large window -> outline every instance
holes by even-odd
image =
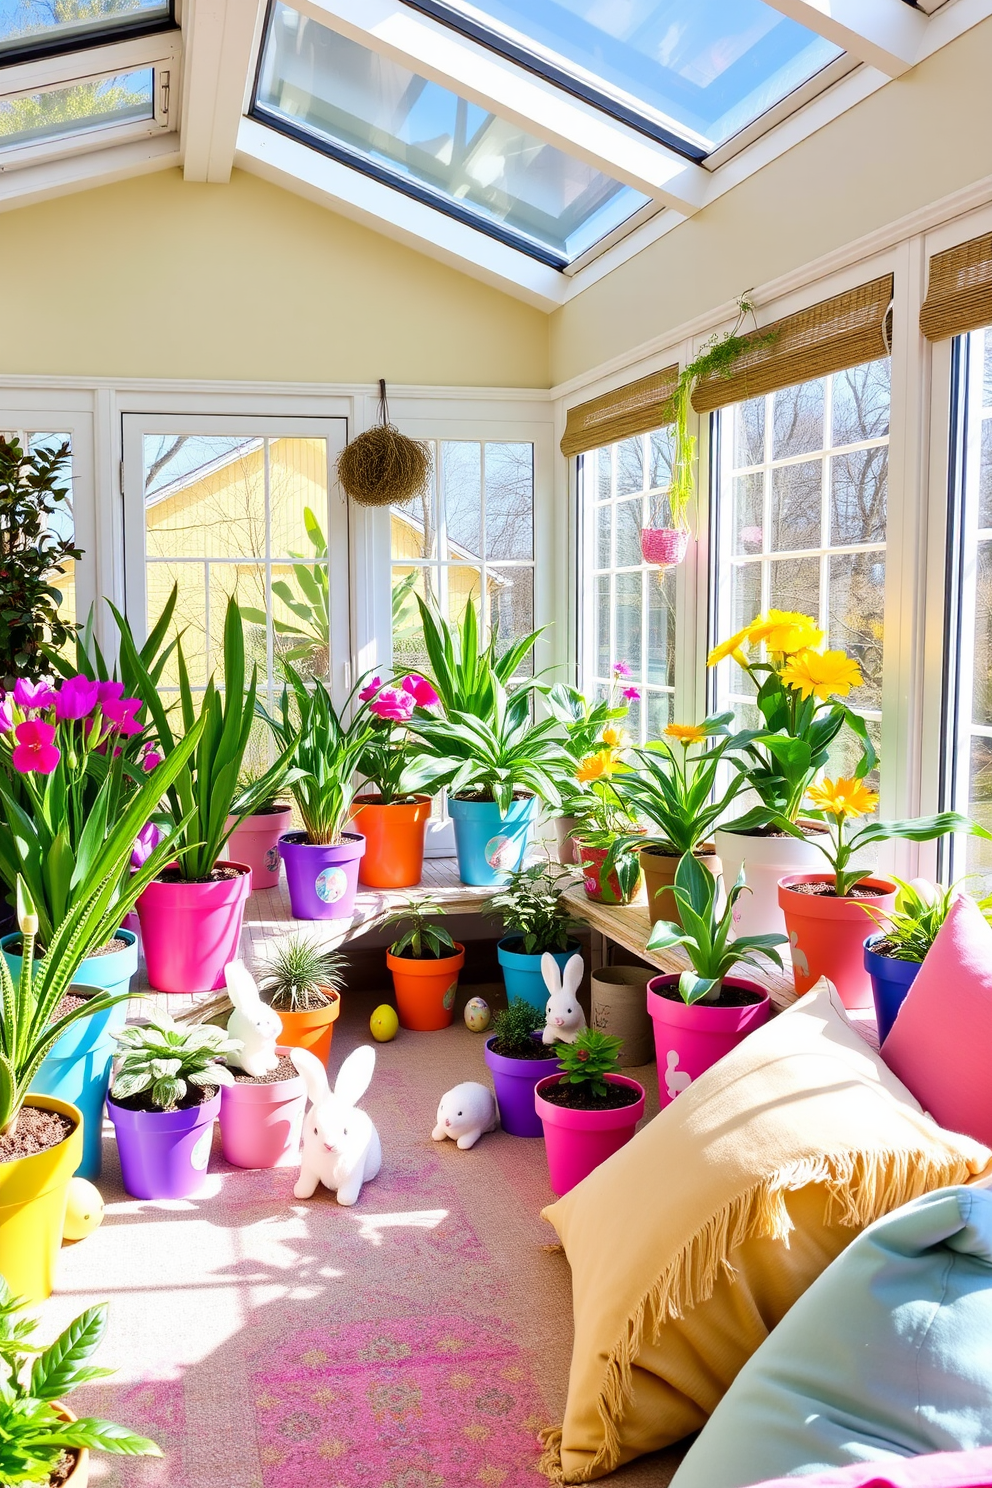
[[[667,492],[671,471],[671,433],[667,428],[629,438],[581,456],[579,466],[581,595],[580,618],[580,684],[587,695],[604,696],[609,690],[617,662],[629,671],[629,684],[641,693],[640,701],[632,704],[628,726],[634,738],[641,742],[657,737],[672,719],[675,678],[675,569],[649,566],[642,557],[641,529],[665,525],[668,518]]]
[[[768,608],[807,613],[817,619],[831,648],[844,649],[859,661],[865,683],[851,695],[851,704],[869,720],[869,730],[878,748],[881,724],[890,384],[890,361],[885,358],[735,405],[717,415],[718,471],[716,503],[715,640],[724,640]],[[716,701],[718,709],[732,708],[749,727],[759,719],[747,675],[729,658],[717,668]],[[854,762],[855,740],[844,730],[832,768],[846,774]]]

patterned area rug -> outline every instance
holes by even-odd
[[[63,1251],[59,1287],[43,1315],[52,1332],[90,1302],[111,1299],[110,1330],[98,1363],[118,1368],[116,1379],[75,1393],[73,1408],[118,1420],[160,1441],[165,1460],[106,1458],[93,1463],[94,1488],[467,1488],[539,1488],[537,1431],[562,1417],[571,1347],[571,1294],[567,1261],[544,1248],[556,1238],[538,1212],[551,1199],[542,1143],[493,1133],[468,1152],[430,1140],[437,1100],[461,1079],[486,1079],[481,1039],[458,1022],[439,1034],[404,1034],[376,1049],[379,1063],[364,1105],[378,1125],[385,1150],[382,1172],[350,1210],[324,1190],[306,1203],[293,1198],[294,1169],[245,1172],[223,1163],[217,1133],[206,1193],[193,1201],[147,1203],[122,1194],[112,1131],[105,1132],[105,1223],[92,1237]],[[332,1076],[345,1054],[365,1039],[373,998],[346,996],[331,1055]],[[628,1488],[667,1485],[674,1463],[667,1454],[631,1465],[609,1479]],[[656,1084],[653,1066],[642,1073],[649,1090]]]

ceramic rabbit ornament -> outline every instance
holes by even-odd
[[[436,1124],[432,1133],[433,1140],[442,1141],[450,1137],[462,1151],[471,1148],[484,1133],[494,1130],[498,1124],[494,1097],[488,1086],[475,1082],[463,1082],[445,1093],[438,1106]]]
[[[352,1052],[342,1064],[332,1092],[323,1064],[307,1050],[295,1048],[291,1051],[292,1061],[305,1082],[311,1104],[304,1118],[301,1169],[293,1194],[299,1199],[311,1198],[320,1183],[336,1193],[339,1205],[352,1206],[359,1198],[363,1184],[375,1178],[381,1167],[381,1145],[378,1133],[370,1117],[355,1106],[370,1084],[375,1064],[375,1050],[364,1044]]]
[[[228,1020],[227,1029],[229,1038],[240,1041],[241,1051],[227,1057],[229,1064],[240,1068],[249,1075],[255,1077],[270,1073],[278,1067],[279,1057],[274,1050],[283,1028],[278,1013],[261,1001],[256,982],[241,960],[230,962],[224,969],[227,989],[234,1008]]]
[[[579,1032],[586,1027],[586,1019],[577,997],[584,970],[582,955],[576,953],[566,962],[563,974],[552,954],[545,952],[542,957],[541,966],[542,974],[550,995],[546,1007],[546,1025],[542,1035],[542,1044],[551,1045],[559,1041],[572,1043]]]

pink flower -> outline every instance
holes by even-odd
[[[6,694],[0,693],[0,732],[8,732],[13,726],[12,704],[10,698]]]
[[[128,736],[141,733],[143,726],[135,716],[142,706],[141,700],[134,698],[118,698],[106,697],[101,702],[102,711],[108,722],[112,724],[119,733]]]
[[[623,679],[631,677],[631,669],[625,662],[617,661],[613,665],[613,673],[615,677]]]
[[[641,695],[639,689],[633,687],[629,687],[623,691],[622,695],[624,699],[630,702],[636,702],[640,700]]]
[[[63,681],[55,699],[56,715],[57,720],[77,720],[83,718],[93,711],[99,699],[99,683],[82,675],[78,675]]]
[[[362,702],[370,702],[376,695],[379,691],[382,685],[381,679],[377,674],[371,680],[358,694],[359,698]]]
[[[124,683],[116,681],[102,681],[97,683],[98,689],[98,701],[102,707],[107,700],[117,700],[123,697]]]
[[[32,683],[23,679],[16,679],[13,695],[13,702],[24,711],[35,710],[39,711],[51,707],[56,701],[55,691],[45,682]]]
[[[404,691],[413,697],[416,704],[427,709],[437,707],[441,701],[430,683],[418,675],[411,674],[404,677],[400,685]]]
[[[153,823],[148,823],[137,836],[132,850],[131,861],[132,868],[141,868],[162,839],[162,831]]]
[[[36,773],[50,774],[57,766],[61,757],[60,751],[53,743],[56,731],[54,725],[38,721],[28,720],[18,725],[15,731],[17,743],[12,752],[12,764],[21,773]]]
[[[381,690],[375,700],[370,703],[370,711],[378,717],[385,720],[404,723],[410,720],[415,704],[414,699],[411,694],[396,688],[387,687]]]
[[[150,772],[156,768],[162,761],[163,756],[156,750],[150,748],[145,751],[141,761],[141,767],[143,771]]]

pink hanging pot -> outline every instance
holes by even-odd
[[[683,561],[686,555],[689,536],[688,530],[681,528],[643,528],[641,532],[641,548],[644,561],[649,564],[665,567],[678,565]]]

